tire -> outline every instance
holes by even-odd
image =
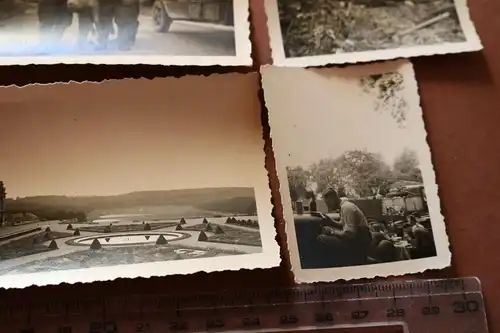
[[[166,11],[164,6],[161,0],[157,0],[153,3],[152,12],[152,17],[154,26],[156,31],[161,33],[168,32],[173,22],[173,21]]]

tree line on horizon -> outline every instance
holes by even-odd
[[[80,197],[58,196],[37,196],[12,199],[5,199],[5,211],[8,219],[15,214],[24,214],[28,213],[36,215],[40,220],[61,220],[76,219],[80,222],[85,222],[90,214],[97,210],[115,209],[148,206],[188,205],[200,209],[233,214],[239,214],[256,215],[256,205],[253,188],[238,188],[211,188],[157,191],[146,191],[110,196]]]
[[[422,174],[419,165],[418,157],[415,151],[406,148],[395,160],[391,166],[385,162],[380,154],[372,153],[365,150],[350,150],[335,158],[324,158],[313,164],[307,169],[300,166],[287,167],[287,175],[291,200],[296,201],[302,198],[309,198],[314,195],[321,194],[326,190],[330,188],[335,190],[339,196],[357,197],[358,198],[371,197],[377,194],[386,195],[391,185],[397,182],[406,181],[419,183],[423,182]]]

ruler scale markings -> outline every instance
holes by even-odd
[[[355,290],[356,292],[358,305],[361,306],[362,304],[361,292],[359,286],[358,286],[354,288],[356,289]]]
[[[235,293],[192,295],[158,295],[107,297],[99,299],[99,295],[87,299],[43,300],[36,303],[2,300],[0,313],[13,312],[3,329],[14,333],[33,328],[35,333],[60,333],[56,327],[53,332],[42,325],[64,328],[63,333],[89,333],[89,329],[101,333],[127,333],[138,332],[163,333],[213,331],[221,332],[230,331],[274,330],[278,329],[288,331],[306,327],[329,327],[378,323],[405,324],[411,333],[454,331],[458,333],[487,333],[484,304],[479,281],[475,279],[452,279],[454,280],[413,281],[380,284],[334,285],[305,286],[286,290],[265,291],[239,291]],[[142,311],[142,316],[138,318],[134,315]],[[30,308],[37,311],[25,312]],[[338,297],[345,292],[345,297]]]
[[[428,283],[426,286],[427,288],[428,299],[429,305],[432,305],[432,297],[431,288],[431,284]],[[424,311],[425,313],[425,310]]]
[[[397,303],[396,288],[393,288],[392,293],[393,294],[392,297],[393,305],[395,309],[397,307]]]
[[[466,294],[464,281],[462,279],[461,283],[460,283],[463,294],[462,294],[465,301],[467,301],[467,299]]]

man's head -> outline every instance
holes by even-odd
[[[383,225],[383,224],[376,222],[374,223],[370,223],[369,226],[370,230],[374,232],[383,232],[385,229]]]

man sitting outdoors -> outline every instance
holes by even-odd
[[[318,237],[318,241],[323,244],[326,252],[322,255],[331,255],[339,258],[338,262],[338,266],[346,266],[367,264],[369,251],[371,242],[371,235],[365,215],[358,206],[348,200],[347,198],[343,197],[340,204],[340,222],[336,222],[329,218],[328,225],[324,226],[322,232]]]

